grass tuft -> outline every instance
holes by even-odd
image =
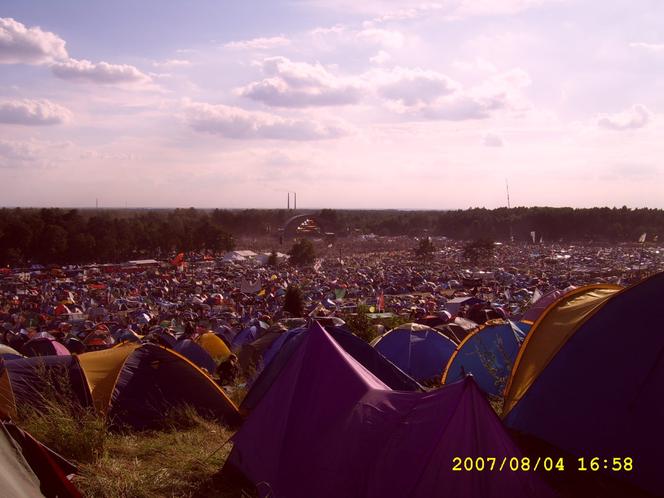
[[[107,442],[105,455],[93,463],[81,465],[76,483],[85,496],[105,498],[210,497],[229,497],[242,496],[241,491],[222,494],[213,479],[223,465],[231,449],[231,445],[228,441],[232,434],[226,427],[199,418],[189,420],[190,428],[138,433],[110,434]]]

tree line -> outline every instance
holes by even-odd
[[[336,233],[339,238],[364,232],[390,236],[443,236],[460,240],[486,239],[507,242],[511,234],[516,242],[531,241],[531,232],[536,232],[536,241],[575,241],[608,243],[635,242],[642,233],[647,233],[649,241],[664,234],[664,211],[656,209],[602,208],[581,209],[540,207],[491,209],[478,208],[445,211],[339,210],[326,209],[310,211],[277,209],[269,210],[138,209],[97,210],[93,209],[0,209],[0,265],[105,262],[114,262],[145,257],[165,257],[175,251],[226,251],[234,248],[234,237],[279,236],[279,229],[295,214],[311,213],[316,216],[324,231]]]
[[[17,266],[29,263],[65,263],[116,262],[147,257],[165,257],[174,251],[208,250],[218,252],[234,249],[234,238],[209,213],[191,209],[164,210],[137,212],[128,217],[110,210],[89,212],[76,210],[48,209],[0,209],[0,264]]]

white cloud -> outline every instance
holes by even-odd
[[[547,4],[560,3],[566,0],[462,0],[453,11],[454,15],[459,17],[482,16],[514,15],[529,9],[543,6]]]
[[[415,69],[396,67],[389,71],[375,71],[369,76],[378,94],[382,97],[408,107],[430,103],[443,96],[452,94],[458,90],[459,85],[450,78],[438,72],[416,68]]]
[[[262,69],[268,78],[250,84],[239,89],[238,93],[243,96],[272,106],[289,107],[330,106],[356,103],[360,98],[361,90],[355,82],[335,76],[319,63],[313,64],[292,61],[284,57],[266,58],[261,64]]]
[[[368,28],[360,31],[355,35],[357,40],[390,48],[400,48],[404,45],[405,39],[404,35],[399,31],[374,28]]]
[[[26,141],[17,141],[0,139],[0,169],[6,169],[47,166],[52,164],[56,158],[59,160],[67,157],[68,153],[73,147],[72,142],[53,142],[32,140]]]
[[[419,0],[402,0],[398,2],[399,8],[395,10],[395,0],[366,0],[359,2],[355,0],[312,0],[311,4],[320,7],[333,10],[374,16],[373,22],[384,22],[405,20],[417,18],[438,11],[444,16],[451,18],[482,16],[514,15],[526,10],[554,3],[559,3],[566,0],[447,0],[439,2],[423,2]]]
[[[412,116],[420,119],[437,120],[459,121],[488,118],[493,110],[494,111],[505,108],[505,102],[499,98],[488,99],[478,98],[462,94],[457,94],[447,98],[440,99],[429,105],[416,108],[408,109],[407,113]]]
[[[153,67],[164,68],[170,68],[187,67],[191,65],[191,61],[183,59],[170,59],[163,61],[157,61],[153,62]]]
[[[384,64],[388,62],[392,59],[392,56],[388,53],[382,50],[380,50],[380,51],[370,58],[370,62],[374,64],[380,65]]]
[[[337,75],[319,63],[313,64],[292,61],[284,57],[271,57],[263,60],[260,65],[267,78],[247,85],[236,90],[239,95],[276,107],[303,108],[317,106],[336,106],[369,102],[369,97],[373,96],[383,101],[388,108],[406,118],[454,120],[487,118],[492,111],[500,109],[526,109],[520,90],[531,83],[526,71],[518,69],[492,75],[473,87],[466,88],[446,75],[435,71],[418,68],[393,67],[389,68],[375,68],[361,74],[351,75]]]
[[[0,139],[0,168],[7,168],[18,167],[34,161],[37,159],[37,152],[31,144],[24,142],[10,141]]]
[[[393,11],[389,11],[371,20],[372,23],[381,23],[416,19],[425,15],[429,14],[433,11],[444,9],[444,5],[440,3],[423,3],[415,6],[398,9]]]
[[[346,134],[346,130],[341,126],[333,124],[321,123],[307,119],[289,119],[267,113],[247,111],[240,108],[223,105],[215,105],[204,103],[187,103],[185,107],[186,119],[189,125],[195,130],[234,139],[269,139],[303,141],[336,138]]]
[[[0,18],[0,63],[13,64],[13,63],[40,64],[66,59],[68,57],[64,40],[52,32],[44,31],[38,27],[29,28],[12,18]]]
[[[634,105],[629,110],[614,114],[600,116],[597,121],[597,125],[602,128],[619,131],[638,129],[647,125],[651,119],[651,113],[644,105]]]
[[[530,79],[524,71],[517,69],[491,76],[478,85],[467,88],[443,74],[434,71],[396,67],[389,71],[373,71],[371,76],[372,84],[377,94],[387,100],[387,107],[409,119],[442,120],[451,120],[455,121],[488,118],[492,111],[504,109],[522,109],[526,106],[522,102],[520,89],[530,84]]]
[[[502,138],[498,135],[494,133],[490,132],[484,135],[483,140],[483,145],[489,147],[502,147],[504,144]]]
[[[226,48],[240,50],[267,50],[288,45],[290,44],[290,40],[283,36],[278,36],[274,37],[261,37],[248,40],[228,42],[223,46]]]
[[[6,101],[0,101],[0,123],[25,125],[32,126],[61,124],[69,120],[71,116],[70,111],[64,107],[47,100],[34,100],[22,99],[24,100]]]
[[[664,53],[664,44],[657,44],[641,42],[634,42],[629,44],[630,47],[644,50],[655,53]]]
[[[69,59],[68,61],[54,64],[50,67],[57,77],[68,80],[77,81],[89,82],[101,84],[142,84],[150,82],[151,78],[132,65],[120,64],[112,64],[105,62],[94,63],[87,60],[83,60]]]

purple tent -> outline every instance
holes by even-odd
[[[552,304],[575,288],[573,285],[563,290],[554,290],[545,294],[538,300],[528,308],[522,316],[520,321],[535,322],[546,309]]]
[[[553,496],[532,472],[503,472],[453,471],[453,458],[458,457],[492,456],[498,459],[522,456],[472,379],[468,378],[428,393],[393,391],[348,354],[316,323],[310,327],[300,346],[234,437],[234,447],[228,461],[256,485],[261,495],[283,498],[392,498],[413,498],[438,496],[491,498],[536,496],[540,497]]]
[[[38,337],[28,341],[22,346],[22,353],[29,357],[55,355],[65,356],[71,354],[65,346],[54,339],[43,337]]]

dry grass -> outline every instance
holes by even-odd
[[[40,441],[52,449],[75,463],[92,462],[96,460],[103,454],[108,436],[108,432],[105,420],[97,415],[92,409],[83,408],[75,403],[67,403],[61,404],[54,401],[47,401],[41,409],[24,411],[18,421],[19,425]]]
[[[47,377],[44,391],[36,394],[39,402],[33,407],[23,406],[19,413],[18,424],[55,451],[78,465],[78,474],[74,482],[85,496],[100,498],[144,498],[171,497],[198,498],[207,497],[238,498],[252,496],[224,477],[217,476],[230,452],[232,431],[226,427],[202,417],[191,407],[178,407],[165,414],[162,429],[158,431],[134,432],[127,430],[116,432],[109,431],[105,419],[90,408],[82,407],[65,386]],[[239,400],[243,394],[241,390],[236,394]]]
[[[242,491],[220,491],[218,482],[214,482],[214,477],[222,467],[231,449],[228,439],[233,435],[226,427],[205,420],[192,413],[181,413],[170,418],[175,421],[170,430],[139,433],[109,434],[104,455],[93,463],[81,465],[75,482],[85,496],[104,498],[211,497],[243,497]]]

